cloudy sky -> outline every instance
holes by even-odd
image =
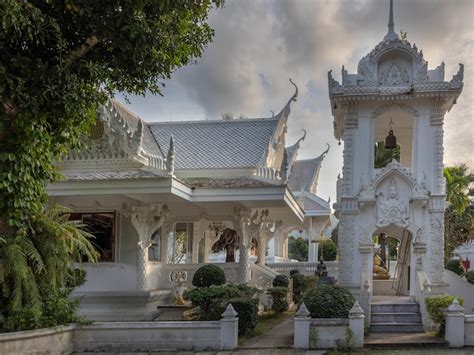
[[[224,112],[251,117],[271,117],[270,110],[279,111],[293,93],[293,88],[288,81],[289,76],[298,84],[300,93],[297,102],[292,104],[292,111],[289,122],[289,145],[302,134],[302,127],[309,131],[298,158],[308,158],[320,155],[328,142],[332,147],[322,166],[319,185],[319,196],[335,201],[335,180],[342,167],[342,149],[334,138],[328,97],[327,71],[334,68],[335,78],[340,80],[340,70],[343,64],[352,73],[356,73],[358,61],[382,39],[387,30],[389,0],[227,0],[225,7],[211,12],[210,21],[217,35],[196,64],[178,70],[167,84],[162,97],[149,95],[144,98],[130,97],[132,110],[148,121],[170,121],[201,119],[219,119]],[[422,50],[431,70],[445,60],[447,81],[457,72],[459,62],[465,63],[464,91],[457,103],[445,119],[445,165],[463,161],[474,167],[474,100],[474,23],[474,0],[394,0],[394,10],[396,33],[402,29],[408,33],[408,40]]]

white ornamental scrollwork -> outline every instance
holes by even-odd
[[[377,220],[376,227],[384,227],[392,224],[404,227],[408,227],[408,220],[409,218],[407,205],[399,200],[399,194],[398,187],[393,177],[388,187],[388,196],[384,199],[383,193],[380,193],[376,213]]]

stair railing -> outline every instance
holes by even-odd
[[[409,258],[409,248],[411,241],[411,235],[405,228],[403,231],[397,261],[397,263],[394,275],[394,279],[392,283],[392,289],[396,290],[396,295],[399,296],[401,295],[401,291],[405,277],[407,276],[404,270]]]

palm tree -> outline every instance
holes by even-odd
[[[41,210],[32,220],[29,227],[21,229],[13,236],[0,236],[0,303],[6,306],[0,308],[0,313],[20,311],[23,307],[33,307],[41,305],[41,294],[64,288],[74,269],[76,263],[80,263],[85,259],[92,262],[96,261],[98,255],[90,241],[93,236],[85,231],[82,222],[69,220],[71,211],[64,207],[54,206],[50,208]]]
[[[455,166],[444,168],[444,175],[446,182],[446,198],[450,205],[457,214],[461,214],[469,205],[469,197],[474,195],[474,190],[469,188],[470,184],[473,180],[473,179],[466,164],[461,163]]]

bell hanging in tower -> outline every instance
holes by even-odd
[[[397,146],[396,136],[394,135],[393,128],[393,122],[391,118],[390,123],[390,129],[388,134],[385,140],[385,149],[395,149]]]

